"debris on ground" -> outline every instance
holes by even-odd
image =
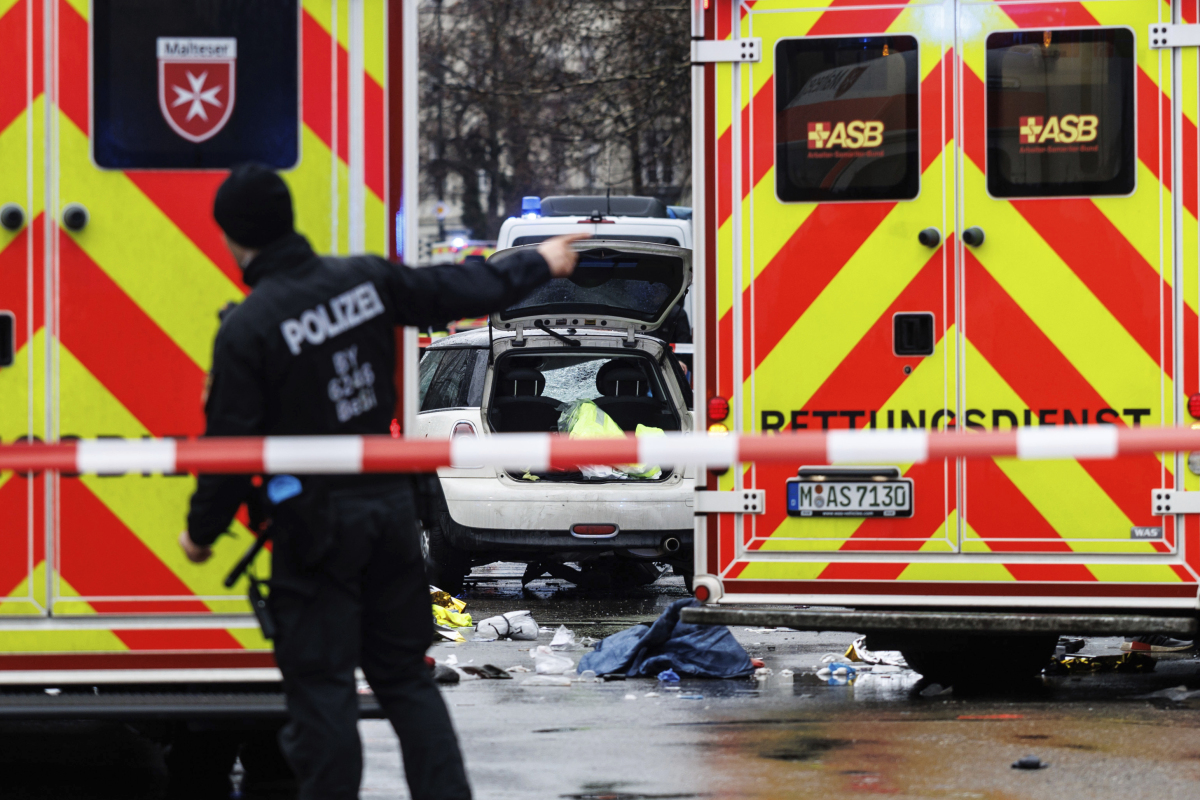
[[[460,674],[454,667],[443,664],[436,664],[433,669],[433,680],[438,683],[445,684],[454,684],[460,682]]]
[[[527,667],[519,665],[509,667],[505,670],[510,673],[528,673],[532,671]]]
[[[899,651],[870,651],[865,646],[865,635],[854,640],[842,657],[851,662],[868,664],[874,666],[890,666],[904,668],[908,667],[907,663]]]
[[[1149,700],[1162,699],[1178,703],[1200,696],[1200,690],[1191,690],[1185,685],[1181,685],[1174,687],[1164,689],[1143,695],[1139,695],[1134,699],[1145,699]]]
[[[550,645],[552,650],[559,651],[573,650],[578,648],[574,632],[561,624],[555,633]]]
[[[1030,770],[1037,770],[1049,766],[1039,758],[1031,755],[1019,759],[1011,765],[1013,769]]]
[[[466,642],[465,638],[458,630],[435,623],[434,627],[435,641]]]
[[[1055,657],[1045,671],[1047,675],[1057,675],[1104,672],[1133,673],[1144,673],[1154,671],[1157,660],[1141,652],[1127,652],[1119,655],[1075,656]]]
[[[856,676],[858,672],[857,668],[844,663],[834,662],[829,662],[827,666],[823,667],[816,672],[817,676],[821,678],[828,678],[832,676],[842,678],[852,678]]]
[[[558,675],[574,671],[575,665],[571,658],[555,653],[549,646],[542,645],[530,652],[535,664],[535,672],[540,675]]]
[[[535,641],[538,636],[539,628],[528,610],[519,610],[488,618],[480,622],[475,628],[478,635],[484,637],[505,638],[522,641]]]
[[[765,667],[760,667],[755,670],[754,675],[756,679],[761,681],[766,680],[774,674],[772,669]]]
[[[471,615],[463,612],[467,603],[434,586],[430,585],[430,593],[435,623],[449,628],[470,627],[474,625]]]
[[[1064,637],[1059,637],[1056,647],[1056,653],[1059,655],[1069,655],[1077,653],[1082,650],[1086,643],[1086,639],[1077,637]]]
[[[463,666],[460,669],[470,675],[483,679],[511,679],[512,677],[508,672],[490,664],[485,664],[481,667],[469,666]]]
[[[657,675],[667,668],[689,677],[731,678],[748,675],[755,670],[749,656],[726,626],[682,623],[679,618],[682,608],[700,605],[694,598],[686,598],[674,602],[652,625],[637,625],[612,635],[597,643],[594,651],[583,656],[579,669],[593,669],[599,676],[611,672],[622,672],[632,677]]]
[[[680,677],[673,669],[667,669],[657,674],[657,681],[664,683],[676,683],[680,682]]]
[[[952,687],[945,686],[936,682],[931,682],[919,691],[919,696],[926,698],[930,698],[940,696],[952,692]]]

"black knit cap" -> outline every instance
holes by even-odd
[[[293,209],[289,190],[283,180],[270,168],[258,163],[246,163],[235,166],[217,191],[213,207],[213,216],[220,227],[232,241],[246,248],[259,249],[293,232]]]

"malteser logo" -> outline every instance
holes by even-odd
[[[1094,115],[1080,115],[1068,114],[1060,116],[1042,117],[1024,116],[1019,118],[1019,134],[1021,144],[1035,144],[1050,141],[1058,143],[1084,143],[1094,141],[1098,135],[1098,117]]]
[[[833,125],[829,122],[811,122],[807,124],[809,149],[829,149],[837,147],[848,149],[856,149],[881,146],[883,140],[884,122],[855,120],[848,123],[840,122]]]

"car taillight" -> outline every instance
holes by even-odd
[[[596,524],[578,524],[571,527],[571,534],[578,536],[610,536],[616,534],[618,529],[616,525]]]
[[[710,422],[722,422],[728,418],[730,410],[728,400],[719,396],[714,396],[708,400],[708,404],[707,408],[708,414],[708,418]]]
[[[450,439],[466,436],[476,437],[476,430],[472,423],[465,421],[459,421],[453,427]]]
[[[1191,416],[1196,419],[1200,419],[1200,393],[1196,393],[1191,395],[1188,400],[1188,411]]]

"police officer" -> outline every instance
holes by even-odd
[[[494,264],[482,263],[411,269],[374,256],[320,257],[294,228],[291,198],[285,183],[267,167],[251,164],[236,167],[216,193],[213,214],[252,292],[224,321],[216,338],[206,408],[206,436],[388,434],[396,402],[394,327],[481,316],[514,303],[551,278],[570,275],[577,259],[569,243],[583,236],[558,237]],[[470,798],[470,791],[450,718],[423,656],[432,638],[430,603],[417,529],[413,487],[404,476],[269,477],[266,487],[275,529],[269,604],[277,629],[275,650],[291,717],[279,740],[299,779],[304,800],[357,798],[362,767],[355,671],[360,665],[400,740],[406,775],[413,800]],[[250,488],[251,476],[201,475],[179,543],[191,561],[207,561],[214,540],[226,530]]]

